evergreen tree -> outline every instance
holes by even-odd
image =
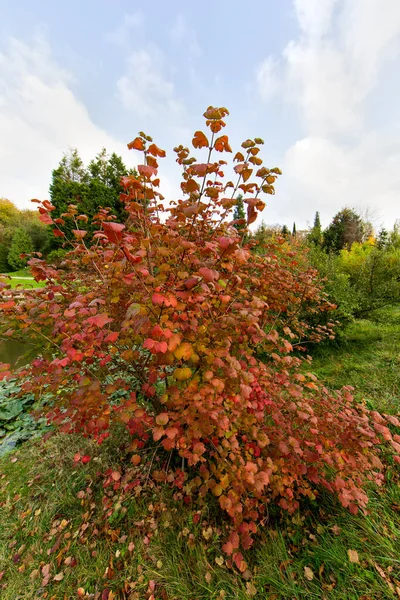
[[[7,258],[9,264],[13,270],[17,270],[26,266],[28,258],[21,258],[20,255],[25,253],[29,253],[34,251],[32,240],[27,232],[24,228],[20,227],[14,230],[12,238],[9,252]]]
[[[118,221],[123,222],[126,216],[123,204],[120,199],[120,195],[123,190],[120,184],[120,179],[130,173],[120,157],[114,153],[109,156],[104,148],[86,168],[76,149],[68,154],[64,155],[57,168],[53,172],[50,193],[52,203],[57,209],[51,213],[53,218],[60,217],[62,213],[66,212],[69,204],[76,204],[79,212],[86,214],[89,218],[89,222],[101,207],[109,207]],[[52,245],[53,249],[63,244],[63,238],[54,238]],[[67,235],[75,226],[68,222],[63,226],[63,230]],[[94,229],[93,224],[88,231],[87,239],[89,242]]]
[[[322,242],[322,232],[319,212],[317,211],[315,215],[313,228],[312,228],[310,234],[309,232],[308,239],[309,241],[317,246],[320,246]]]
[[[377,246],[379,249],[383,249],[388,245],[389,241],[389,232],[384,228],[382,228],[379,232],[377,240]]]
[[[237,198],[233,216],[234,220],[245,219],[246,219],[246,215],[244,207],[243,196],[241,195],[240,194]],[[240,232],[246,229],[246,224],[234,223],[234,227]]]
[[[364,238],[366,227],[360,216],[352,209],[348,208],[344,208],[336,214],[327,229],[324,231],[322,247],[327,251],[332,251],[336,253],[345,248],[350,249],[354,242],[362,242]]]
[[[293,224],[292,235],[295,237],[297,233],[296,228],[296,226],[295,221]]]
[[[287,226],[285,225],[284,224],[281,230],[281,235],[286,236],[289,234],[289,230]]]

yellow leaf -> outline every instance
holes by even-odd
[[[183,342],[175,349],[174,354],[177,359],[180,359],[189,360],[193,353],[193,349],[190,343],[186,342]]]
[[[184,381],[188,379],[192,376],[192,372],[190,368],[186,367],[187,368],[181,368],[175,369],[174,374],[175,379],[179,381]]]

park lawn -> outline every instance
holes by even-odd
[[[31,273],[30,269],[27,267],[17,271],[6,273],[4,274],[11,278],[10,282],[12,290],[18,286],[21,286],[25,289],[40,288],[45,286],[45,282],[36,282]]]
[[[193,512],[164,485],[129,493],[103,487],[105,470],[122,475],[129,466],[129,459],[122,449],[121,432],[116,433],[100,447],[82,437],[59,434],[45,442],[25,443],[19,450],[0,461],[0,597],[5,600],[40,598],[77,598],[78,588],[83,588],[88,598],[196,600],[249,598],[278,600],[305,599],[359,600],[400,598],[400,478],[394,468],[388,470],[384,489],[370,489],[369,514],[351,515],[333,499],[323,493],[318,502],[305,504],[301,514],[280,516],[276,508],[270,507],[267,523],[255,547],[244,553],[249,568],[244,575],[226,567],[221,549],[227,527],[212,499],[201,510],[198,521],[193,519]],[[399,412],[398,374],[393,366],[398,361],[399,311],[394,309],[377,313],[372,320],[357,321],[347,327],[342,343],[317,350],[312,369],[334,389],[348,383],[358,386],[356,394],[378,408]],[[87,464],[74,463],[75,452],[92,457]]]

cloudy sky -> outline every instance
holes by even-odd
[[[179,194],[179,173],[171,151],[177,143],[189,144],[193,132],[203,126],[202,114],[209,104],[227,106],[230,111],[227,132],[235,145],[248,137],[260,136],[265,139],[264,154],[267,166],[280,166],[284,173],[263,217],[267,223],[296,223],[298,230],[312,221],[318,209],[324,226],[341,207],[349,206],[374,212],[376,225],[391,226],[400,215],[400,0],[223,0],[210,3],[155,0],[148,4],[131,0],[36,0],[0,1],[0,195],[25,208],[32,197],[47,198],[51,171],[69,147],[76,147],[87,162],[103,147],[120,154],[133,166],[135,158],[125,145],[142,129],[170,153],[160,172],[166,193]]]

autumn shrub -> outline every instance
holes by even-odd
[[[220,157],[232,153],[227,135],[223,134],[227,109],[210,107],[204,114],[209,133],[196,132],[191,145],[206,156],[201,163],[182,144],[174,149],[178,165],[182,168],[182,198],[166,203],[159,191],[158,159],[166,155],[143,132],[127,146],[144,155],[136,176],[124,176],[122,200],[129,216],[125,224],[116,223],[105,209],[95,216],[97,231],[89,248],[85,243],[88,218],[73,206],[63,216],[52,219],[53,206],[48,200],[38,204],[41,217],[71,249],[65,258],[70,269],[60,271],[39,258],[29,260],[35,279],[48,281],[46,287],[17,298],[4,282],[2,293],[2,334],[15,338],[23,331],[46,342],[54,358],[37,357],[22,373],[30,376],[23,389],[39,395],[44,387],[60,399],[48,416],[63,431],[82,431],[100,441],[106,439],[111,421],[124,422],[132,438],[130,448],[136,479],[111,481],[114,486],[145,485],[150,473],[156,481],[170,483],[180,490],[183,501],[204,502],[212,494],[233,525],[224,548],[239,569],[246,568],[239,548],[248,548],[259,525],[266,522],[270,502],[290,511],[296,510],[302,498],[315,499],[322,487],[337,495],[341,503],[353,512],[367,505],[365,486],[369,481],[383,482],[382,443],[397,454],[400,450],[399,422],[395,416],[381,415],[355,403],[349,388],[332,394],[310,374],[299,371],[304,360],[293,355],[293,345],[306,338],[317,341],[332,333],[329,324],[312,327],[301,317],[305,306],[310,313],[331,309],[311,267],[280,238],[271,241],[262,253],[254,253],[230,214],[240,192],[246,207],[246,228],[265,207],[264,197],[272,194],[280,169],[263,167],[260,156],[261,138],[247,139],[233,158],[234,180],[226,180],[224,172],[231,167]],[[72,220],[75,228],[63,228]]]

